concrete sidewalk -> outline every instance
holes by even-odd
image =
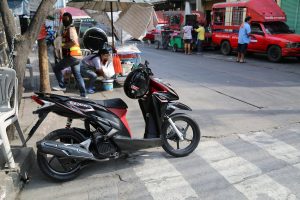
[[[21,142],[16,135],[15,138],[11,143],[12,150],[16,164],[16,169],[11,169],[5,168],[0,171],[0,199],[15,199],[18,194],[26,181],[27,181],[28,174],[30,171],[35,159],[35,154],[32,148],[28,147],[24,148],[20,147]],[[31,84],[30,73],[26,69],[25,76],[24,85],[25,91],[19,109],[19,120],[21,127],[26,138],[26,133],[31,125],[33,123],[34,119],[32,115],[32,111],[28,112],[31,106],[31,103],[29,103],[29,94],[31,94],[30,90],[32,90],[35,88],[31,88]],[[33,62],[33,66],[38,69],[37,58],[36,52],[32,52],[30,57]],[[36,87],[38,74],[37,70],[35,69],[34,77],[33,82]]]
[[[0,183],[0,200],[5,199],[15,199],[19,193],[19,189],[23,187],[24,183],[21,179],[20,175],[20,171],[27,171],[22,173],[27,175],[30,170],[29,179],[30,181],[31,174],[35,174],[37,169],[35,158],[36,142],[42,139],[49,133],[54,130],[65,127],[67,119],[52,113],[51,112],[45,120],[37,130],[34,135],[27,144],[28,148],[19,150],[20,140],[17,138],[11,142],[12,147],[15,146],[19,149],[14,152],[19,152],[15,155],[16,163],[21,162],[20,167],[7,174],[7,171],[0,171],[0,180],[7,180]],[[31,63],[33,68],[33,78],[34,88],[31,87],[31,81],[29,71],[26,69],[24,84],[25,92],[24,90],[22,101],[19,108],[19,118],[20,124],[26,138],[29,132],[39,118],[32,112],[40,106],[30,98],[34,95],[34,91],[38,91],[39,87],[39,71],[37,54],[33,53],[30,56]],[[125,96],[122,88],[117,88],[112,91],[104,92],[100,92],[100,82],[96,82],[97,92],[89,96],[90,99],[101,100],[99,99],[120,98],[125,100],[129,107],[128,119],[131,126],[132,131],[137,134],[133,135],[136,137],[143,137],[144,125],[141,112],[138,109],[138,102],[130,99]],[[79,91],[74,88],[68,88],[66,92],[52,92],[58,94],[70,96],[79,96]],[[50,78],[51,86],[56,86],[57,82],[51,66],[49,66]],[[83,122],[79,120],[74,120],[71,126],[78,127],[83,127]],[[51,63],[51,54],[49,57]]]

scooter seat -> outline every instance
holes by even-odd
[[[103,100],[94,100],[83,98],[66,97],[69,98],[66,100],[70,100],[83,103],[88,103],[95,104],[95,103],[104,107],[109,108],[126,109],[129,107],[127,105],[122,99],[118,98]],[[62,97],[64,97],[63,95]]]
[[[96,103],[104,107],[109,108],[125,109],[129,108],[128,107],[126,103],[121,99],[119,98],[114,98],[116,99],[100,100],[94,100]]]

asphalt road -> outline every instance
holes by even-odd
[[[247,133],[253,131],[263,130],[293,123],[299,122],[300,94],[300,63],[293,59],[286,60],[282,63],[271,63],[263,56],[251,56],[245,64],[235,63],[235,56],[224,56],[212,51],[206,52],[203,56],[195,55],[185,55],[181,52],[175,53],[163,50],[157,50],[152,47],[145,47],[143,58],[147,59],[156,76],[160,77],[169,82],[178,92],[180,96],[180,100],[193,108],[192,114],[197,120],[200,125],[204,136],[214,137],[227,136],[236,133]]]
[[[202,133],[202,139],[199,146],[195,152],[186,158],[174,158],[168,155],[160,148],[144,151],[134,154],[127,158],[96,163],[84,169],[79,177],[72,181],[64,183],[53,182],[43,176],[38,168],[34,166],[32,178],[21,193],[19,199],[143,199],[165,200],[200,199],[291,199],[300,199],[300,139],[299,108],[300,86],[300,64],[293,60],[288,60],[284,63],[275,64],[268,62],[263,56],[251,56],[244,65],[236,63],[234,57],[225,57],[214,52],[206,52],[203,56],[193,55],[186,55],[169,51],[157,50],[152,47],[141,47],[143,54],[143,58],[148,60],[155,75],[170,83],[180,95],[180,101],[190,106],[193,110],[190,114],[196,119],[200,126]],[[122,89],[115,89],[114,92],[104,92],[91,95],[90,98],[105,98],[120,97],[124,99],[129,106],[128,119],[135,137],[142,137],[143,125],[137,102],[124,96]],[[45,135],[50,131],[64,125],[64,121],[52,114],[46,124],[38,131],[40,135]]]

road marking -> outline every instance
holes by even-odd
[[[249,135],[245,135],[239,134],[240,138],[247,142],[256,145],[266,151],[271,155],[276,158],[284,161],[290,164],[299,169],[300,169],[300,164],[299,166],[300,160],[300,151],[294,147],[284,142],[272,137],[272,136],[264,132],[256,132]]]
[[[249,199],[267,199],[269,198],[278,200],[285,199],[293,200],[297,197],[291,193],[291,191],[287,188],[279,184],[266,174],[262,174],[262,171],[256,166],[250,162],[241,157],[237,156],[234,152],[228,149],[219,143],[215,141],[208,141],[200,143],[199,147],[196,151],[197,154],[204,159],[216,170],[231,184],[245,196]]]
[[[133,168],[136,174],[145,185],[147,189],[155,200],[174,200],[195,199],[199,199],[197,194],[189,184],[182,176],[177,170],[169,161],[164,158],[145,158],[143,164]]]

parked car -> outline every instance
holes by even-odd
[[[155,29],[148,32],[147,33],[143,40],[146,41],[151,41],[149,42],[154,43],[155,39],[155,34],[160,34],[162,30],[165,25],[166,24],[158,24],[155,28]]]
[[[288,25],[285,23],[286,19],[286,15],[277,4],[274,0],[250,0],[248,1],[242,1],[231,3],[218,3],[213,5],[213,9],[212,42],[220,47],[222,54],[226,55],[230,54],[232,50],[237,49],[238,43],[238,33],[240,25],[243,23],[243,16],[251,16],[251,41],[248,47],[248,52],[267,54],[269,60],[273,62],[279,62],[284,57],[295,57],[300,59],[300,35],[289,29]]]

